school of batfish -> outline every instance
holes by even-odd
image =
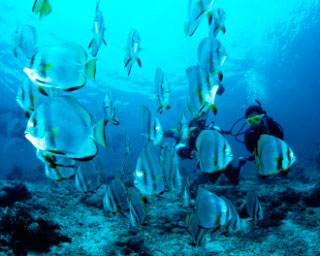
[[[104,38],[106,30],[103,12],[100,8],[100,0],[97,0],[92,32],[92,38],[87,49],[75,42],[63,42],[55,45],[39,46],[36,28],[29,25],[24,25],[17,29],[14,39],[14,55],[19,58],[27,58],[27,64],[23,70],[27,77],[17,92],[16,99],[28,119],[25,136],[36,149],[37,158],[44,163],[46,176],[57,181],[74,178],[76,187],[82,192],[93,192],[101,186],[100,174],[101,170],[100,163],[95,159],[100,145],[107,148],[109,143],[105,129],[108,124],[119,125],[117,114],[117,107],[114,102],[110,88],[106,88],[105,100],[101,103],[105,116],[100,120],[96,120],[76,98],[70,95],[74,91],[85,86],[88,79],[95,81],[97,57],[100,47],[108,45]],[[170,110],[170,83],[163,69],[159,67],[155,71],[154,81],[157,93],[158,111],[153,111],[147,106],[142,104],[143,135],[145,139],[145,143],[137,159],[135,170],[131,170],[132,149],[129,137],[125,137],[125,152],[121,159],[121,172],[133,176],[133,187],[126,188],[121,178],[117,177],[108,184],[103,200],[104,209],[113,212],[130,210],[130,220],[133,227],[141,226],[146,217],[146,208],[143,196],[152,196],[175,190],[181,191],[181,203],[191,212],[186,216],[185,223],[195,245],[201,245],[205,234],[216,230],[221,227],[231,234],[240,230],[240,218],[234,205],[227,199],[219,196],[199,186],[196,198],[190,199],[190,182],[188,177],[183,177],[179,170],[179,158],[176,150],[187,141],[197,127],[190,126],[185,114],[182,110],[176,127],[170,132],[178,134],[178,143],[162,143],[164,132],[157,115]],[[223,68],[227,55],[227,51],[217,36],[226,33],[226,13],[222,8],[214,8],[214,0],[189,0],[184,31],[187,36],[191,37],[205,18],[208,23],[208,37],[202,39],[197,50],[198,64],[186,68],[186,74],[189,84],[189,95],[186,104],[194,120],[201,120],[209,113],[218,114],[218,109],[215,103],[216,95],[222,95],[225,89],[222,84],[223,78]],[[229,144],[218,128],[204,130],[198,135],[191,153],[201,171],[208,174],[222,172],[233,159],[233,154]],[[259,175],[264,176],[274,175],[287,170],[295,162],[295,154],[285,141],[270,135],[262,135],[259,140],[255,158]],[[132,74],[134,63],[142,68],[142,62],[139,56],[141,48],[141,38],[136,28],[129,31],[124,58],[124,66],[128,75]],[[247,197],[247,210],[251,220],[258,221],[263,218],[262,208],[255,191],[249,190]],[[49,0],[35,0],[32,11],[42,19],[54,11]]]

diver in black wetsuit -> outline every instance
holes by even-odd
[[[177,144],[176,147],[178,156],[181,160],[186,159],[193,159],[193,151],[195,147],[196,139],[202,130],[215,129],[222,134],[232,135],[236,137],[240,135],[244,135],[244,143],[247,149],[253,155],[245,158],[243,157],[239,158],[238,166],[234,166],[231,161],[223,172],[232,184],[238,184],[241,167],[245,164],[247,160],[254,161],[254,155],[260,135],[265,134],[272,135],[283,140],[284,136],[282,127],[270,117],[266,115],[266,111],[261,106],[260,102],[256,99],[257,105],[253,105],[247,108],[245,113],[245,117],[238,120],[234,125],[241,120],[246,119],[246,124],[250,126],[245,132],[241,132],[245,124],[240,129],[237,134],[232,134],[233,125],[231,131],[225,131],[218,129],[211,123],[206,127],[206,119],[194,119],[189,122],[189,128],[197,127],[190,132],[188,141],[185,143],[180,143],[178,137],[174,136],[173,131],[168,131],[164,133],[164,137],[170,137],[175,139]],[[208,175],[211,182],[216,180],[222,172],[214,172]]]
[[[262,134],[271,135],[278,138],[282,140],[284,139],[284,133],[282,128],[279,123],[278,123],[268,116],[265,110],[261,107],[261,103],[257,100],[256,101],[258,105],[253,105],[247,108],[245,115],[246,122],[250,127],[245,131],[244,136],[244,143],[247,149],[253,155],[242,159],[243,165],[247,160],[251,161],[255,161],[255,153],[257,149],[258,140]],[[286,175],[290,169],[289,167],[285,172],[280,172],[279,175],[282,176]],[[260,178],[264,178],[264,176],[260,176]]]
[[[235,122],[231,129],[231,131],[223,132],[225,134],[229,134],[235,137],[238,142],[244,143],[247,149],[252,155],[248,157],[244,158],[243,157],[239,160],[239,164],[243,165],[248,161],[255,161],[255,153],[257,149],[258,140],[262,134],[272,135],[283,140],[284,138],[284,133],[282,128],[279,123],[278,123],[268,116],[265,110],[261,107],[261,103],[256,99],[257,105],[253,105],[247,108],[245,113],[245,117],[242,118]],[[246,121],[236,134],[233,134],[232,131],[234,127],[237,123],[245,118]],[[237,137],[240,135],[244,135],[244,142],[238,140]],[[242,131],[246,124],[249,125],[249,128],[243,132]],[[289,169],[286,170],[288,171],[279,173],[279,175],[285,175],[288,173]]]
[[[274,136],[283,140],[284,139],[284,135],[282,127],[270,117],[267,115],[265,110],[261,106],[260,102],[256,100],[259,105],[254,105],[247,108],[245,115],[246,123],[251,127],[245,131],[244,136],[244,142],[248,151],[253,154],[257,148],[257,144],[259,139],[262,134],[266,134]],[[254,161],[254,155],[244,159],[245,160]]]

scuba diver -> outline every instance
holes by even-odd
[[[255,159],[254,152],[256,151],[257,145],[260,135],[265,134],[272,135],[283,140],[284,136],[282,127],[270,117],[267,114],[265,110],[261,107],[261,103],[257,100],[256,101],[257,105],[253,105],[248,107],[245,112],[245,116],[237,120],[233,125],[230,131],[224,131],[218,127],[212,122],[208,125],[206,125],[206,118],[198,119],[192,119],[189,124],[190,131],[188,141],[181,143],[179,137],[175,136],[171,130],[164,132],[164,137],[173,138],[176,140],[176,149],[180,160],[189,159],[193,159],[193,152],[195,148],[196,140],[202,130],[209,130],[215,129],[223,135],[229,135],[234,136],[237,141],[246,145],[247,150],[252,154],[252,156],[246,157],[240,157],[237,166],[234,166],[231,161],[223,172],[215,172],[209,174],[209,179],[214,182],[218,178],[221,173],[224,173],[230,182],[236,186],[239,182],[239,176],[243,165],[248,161],[254,161]],[[232,132],[237,123],[245,119],[246,121],[236,133]],[[238,139],[239,135],[244,135],[244,142]],[[250,127],[243,131],[246,125]]]

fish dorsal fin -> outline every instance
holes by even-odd
[[[88,111],[81,105],[80,104],[74,97],[70,96],[64,96],[65,100],[81,115],[81,117],[84,121],[87,127],[91,127],[92,125],[92,117]]]
[[[72,48],[79,56],[82,64],[84,64],[87,60],[88,57],[86,52],[82,46],[72,42],[68,42],[66,43],[67,47],[68,47]]]
[[[112,121],[113,119],[113,124],[115,125],[119,125],[119,122],[117,114],[117,107],[114,107],[114,111]]]

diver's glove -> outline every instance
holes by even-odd
[[[174,135],[173,131],[169,130],[168,131],[164,131],[164,137],[174,137]]]

